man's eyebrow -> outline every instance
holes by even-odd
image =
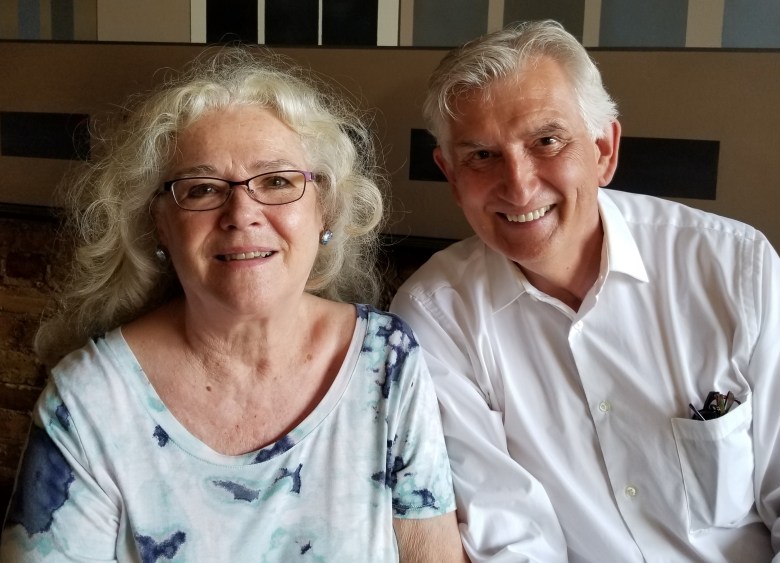
[[[569,129],[564,123],[558,120],[554,120],[543,124],[537,128],[531,131],[531,137],[535,138],[553,136],[563,133],[568,133]]]
[[[479,141],[474,140],[470,140],[462,140],[455,143],[454,148],[457,149],[482,149],[488,146],[487,144]]]

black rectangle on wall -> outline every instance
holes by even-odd
[[[719,141],[656,138],[622,137],[620,143],[618,166],[614,178],[608,187],[634,193],[640,193],[662,197],[688,198],[707,200],[716,200],[716,192],[719,149]]]
[[[266,0],[265,7],[265,43],[269,45],[317,45],[319,32],[319,0]]]
[[[0,154],[7,156],[77,160],[88,158],[90,145],[88,128],[89,116],[84,114],[41,113],[36,112],[0,112]]]
[[[377,46],[377,36],[378,0],[331,0],[323,3],[322,28],[323,45],[348,45]]]
[[[410,139],[409,172],[409,179],[423,181],[440,181],[445,182],[446,178],[438,167],[433,159],[432,153],[437,144],[436,140],[426,129],[412,129]]]
[[[225,43],[235,41],[240,41],[246,43],[258,43],[258,13],[257,0],[207,0],[206,11],[206,27],[207,43]]]

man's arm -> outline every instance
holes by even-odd
[[[391,309],[407,321],[416,333],[435,384],[450,463],[452,469],[462,540],[469,557],[475,562],[567,561],[565,540],[556,515],[546,493],[540,483],[511,458],[508,452],[502,413],[492,410],[474,381],[472,363],[467,352],[469,348],[455,322],[438,310],[438,319],[417,300],[402,289],[394,299]]]
[[[780,563],[780,405],[777,401],[780,397],[780,320],[780,258],[766,241],[761,253],[757,252],[755,258],[762,266],[760,270],[761,276],[750,281],[756,285],[756,309],[759,313],[756,344],[753,350],[747,377],[753,381],[753,437],[755,472],[756,507],[762,519],[769,529],[775,554],[772,563]]]
[[[423,519],[408,519],[394,518],[394,525],[399,551],[401,563],[452,563],[469,562],[461,544],[455,512],[451,512],[440,516]]]

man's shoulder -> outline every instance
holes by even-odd
[[[668,231],[672,233],[685,232],[689,234],[697,232],[704,237],[734,237],[750,239],[764,238],[753,226],[737,220],[692,207],[682,203],[653,196],[619,191],[602,188],[608,200],[612,202],[619,211],[629,227],[642,227]]]
[[[485,275],[485,257],[488,250],[482,241],[476,236],[471,237],[455,243],[436,253],[410,276],[400,289],[411,292],[422,291],[427,293],[434,292],[438,289],[459,287],[466,280],[470,286],[474,279]]]

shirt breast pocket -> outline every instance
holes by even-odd
[[[673,431],[681,467],[688,507],[690,532],[698,532],[713,527],[733,527],[747,515],[754,503],[754,489],[753,485],[754,461],[751,432],[752,414],[752,403],[750,397],[721,417],[705,421],[677,418],[671,418]]]

